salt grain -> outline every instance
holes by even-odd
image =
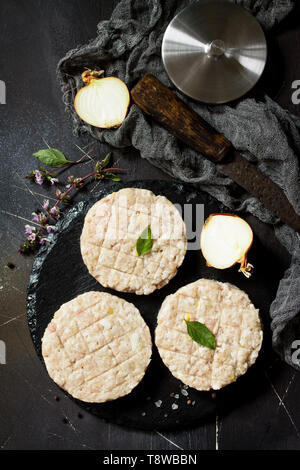
[[[182,389],[181,391],[182,395],[187,396],[188,396],[188,393],[186,389]]]
[[[172,405],[172,409],[174,410],[178,409],[178,404],[174,403]]]
[[[159,400],[155,402],[155,406],[159,408],[159,406],[160,408],[162,404],[162,400]]]

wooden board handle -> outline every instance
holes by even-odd
[[[193,149],[201,153],[213,162],[218,163],[225,157],[232,145],[222,134],[220,134],[194,111],[191,109],[167,87],[151,74],[147,73],[136,85],[131,92],[132,99],[144,112],[154,118],[160,124],[176,137]]]

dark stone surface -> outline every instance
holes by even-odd
[[[86,213],[95,202],[110,193],[127,186],[140,187],[153,190],[154,193],[164,195],[174,202],[183,205],[188,199],[193,203],[205,204],[209,211],[219,211],[219,206],[204,194],[197,197],[195,191],[188,186],[156,180],[140,182],[111,184],[98,190],[96,195],[77,204],[65,215],[51,243],[40,251],[35,260],[29,283],[28,298],[28,319],[31,332],[37,352],[41,356],[41,339],[45,329],[60,305],[85,292],[94,290],[105,291],[123,298],[138,308],[150,329],[153,340],[157,314],[165,297],[192,280],[197,279],[200,273],[206,277],[210,274],[199,251],[189,253],[175,278],[168,285],[148,296],[140,296],[130,293],[118,293],[110,289],[103,288],[89,273],[81,258],[80,247],[80,237]],[[143,380],[129,396],[104,404],[92,405],[77,401],[86,410],[90,411],[97,416],[119,424],[152,431],[173,428],[185,428],[215,416],[216,408],[216,401],[212,399],[211,394],[189,390],[189,399],[196,402],[194,407],[187,405],[187,398],[183,397],[180,391],[180,382],[174,378],[163,364],[153,343],[153,354],[151,362]],[[179,407],[176,411],[171,410],[172,403],[178,403]],[[179,394],[180,400],[170,397],[171,393]],[[55,293],[55,297],[49,299],[49,289]],[[161,407],[154,406],[157,399],[162,401]]]
[[[77,159],[81,154],[76,145],[82,148],[90,143],[85,137],[77,138],[72,135],[71,125],[64,111],[55,71],[57,61],[72,47],[94,37],[98,20],[108,18],[117,1],[79,0],[0,0],[1,35],[0,80],[5,80],[7,92],[7,105],[0,105],[0,135],[1,157],[0,194],[1,252],[0,297],[0,340],[6,341],[7,363],[0,366],[0,447],[7,449],[172,449],[254,449],[300,449],[300,406],[298,398],[300,390],[300,375],[271,354],[264,354],[258,364],[238,383],[224,390],[225,394],[217,398],[218,412],[210,422],[189,430],[158,433],[133,430],[108,423],[83,410],[56,387],[47,375],[34,349],[28,329],[26,315],[26,290],[33,259],[20,257],[17,253],[18,244],[22,241],[25,221],[43,200],[43,195],[53,197],[49,189],[32,185],[23,177],[37,166],[32,153],[46,146],[44,139],[52,146],[60,149],[71,159]],[[275,100],[295,114],[300,115],[300,107],[291,103],[292,81],[300,79],[299,42],[299,9],[269,36],[270,53],[266,71],[259,85],[270,93]],[[275,242],[272,229],[261,224],[253,218],[247,217],[257,233],[257,239],[262,267],[273,254],[274,265],[272,269],[265,268],[265,282],[272,288],[266,291],[266,306],[279,273],[287,263],[285,251]],[[140,159],[138,154],[130,149],[114,151],[114,162],[128,170],[124,180],[151,178],[168,180],[167,176]],[[94,158],[102,158],[108,150],[107,146],[98,144],[93,151]],[[82,175],[88,165],[76,168],[73,173]],[[55,299],[56,293],[49,288],[49,299]],[[86,199],[86,193],[81,193],[76,199]],[[228,410],[227,403],[235,405]]]
[[[255,271],[249,280],[239,273],[236,266],[228,270],[217,270],[207,267],[200,250],[188,251],[185,259],[176,276],[168,285],[148,296],[138,296],[128,293],[119,293],[103,288],[88,272],[81,258],[80,247],[80,237],[85,215],[95,202],[110,193],[125,187],[137,187],[151,190],[156,194],[164,195],[174,203],[180,204],[184,215],[184,207],[187,202],[193,206],[193,215],[197,204],[204,206],[205,219],[212,213],[227,211],[215,200],[204,193],[198,192],[193,186],[157,180],[146,180],[134,182],[113,184],[99,188],[96,195],[78,203],[64,215],[50,243],[42,248],[35,259],[29,282],[28,295],[28,319],[30,331],[38,354],[41,358],[41,339],[47,326],[54,314],[62,304],[83,293],[92,290],[107,291],[135,304],[141,313],[149,327],[153,338],[156,325],[156,317],[162,303],[166,296],[175,292],[179,288],[202,277],[231,283],[246,291],[260,312],[265,326],[265,337],[263,350],[257,365],[234,385],[217,393],[217,399],[212,398],[212,394],[189,389],[189,399],[196,404],[187,406],[187,398],[183,397],[180,391],[180,382],[174,378],[163,364],[154,344],[152,361],[141,383],[129,396],[110,403],[92,405],[77,401],[85,410],[115,423],[147,430],[183,429],[208,422],[215,416],[217,404],[222,406],[222,411],[227,412],[236,406],[237,401],[232,396],[241,395],[245,400],[250,384],[258,381],[260,368],[267,367],[273,357],[268,326],[268,311],[283,272],[280,260],[270,252],[267,243],[263,245],[259,242],[257,234],[263,225],[259,223],[256,227],[254,243],[249,254],[249,261],[255,265]],[[178,403],[179,407],[175,412],[171,407],[173,403]],[[161,407],[154,406],[157,399],[162,401]],[[174,393],[179,395],[178,401],[169,395]],[[49,296],[49,292],[56,292],[54,297]],[[190,219],[185,214],[185,220],[187,224]],[[260,385],[256,393],[261,394]]]

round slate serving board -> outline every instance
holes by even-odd
[[[270,359],[271,346],[270,341],[268,311],[282,274],[273,252],[268,251],[268,242],[264,247],[256,235],[248,259],[256,267],[251,279],[246,279],[238,270],[237,266],[223,271],[207,267],[200,250],[187,251],[186,257],[175,278],[166,286],[148,296],[138,296],[134,294],[116,292],[102,287],[89,273],[82,260],[80,250],[80,237],[85,216],[90,207],[98,200],[110,193],[125,187],[135,187],[149,189],[156,194],[164,195],[173,202],[182,205],[190,203],[195,211],[197,204],[203,205],[205,218],[212,213],[229,211],[208,195],[196,190],[194,186],[166,181],[146,180],[124,183],[115,183],[102,186],[96,195],[76,205],[64,214],[49,244],[41,248],[34,262],[28,289],[28,324],[37,353],[41,360],[41,339],[45,329],[60,305],[89,290],[106,291],[119,296],[134,304],[138,308],[153,334],[155,329],[157,314],[165,297],[184,285],[203,277],[231,283],[246,291],[255,305],[260,310],[265,327],[265,336],[263,349],[257,362],[248,372],[235,383],[217,392],[217,398],[210,392],[201,392],[188,388],[188,398],[181,393],[182,384],[172,376],[161,360],[154,344],[152,360],[141,383],[135,388],[131,394],[115,401],[102,404],[90,404],[75,400],[84,409],[100,417],[115,423],[148,430],[178,429],[191,426],[210,419],[215,415],[218,406],[224,411],[236,406],[243,400],[255,399],[254,395],[261,392],[261,372]],[[160,399],[162,403],[159,408],[154,404]],[[175,410],[171,409],[174,403],[179,407]],[[189,398],[193,404],[186,404]]]

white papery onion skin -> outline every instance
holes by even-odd
[[[77,113],[82,120],[91,125],[100,128],[110,128],[120,126],[124,120],[126,116],[130,102],[130,96],[129,91],[125,83],[121,80],[115,77],[97,78],[103,72],[87,71],[82,74],[82,79],[88,84],[77,92],[74,102],[74,107]]]
[[[200,242],[202,253],[206,261],[207,265],[219,269],[225,269],[233,266],[234,264],[239,263],[240,267],[239,271],[243,273],[246,277],[250,277],[253,266],[247,262],[247,254],[253,242],[253,233],[249,224],[241,218],[232,214],[211,214],[204,224],[201,234],[201,238]]]

